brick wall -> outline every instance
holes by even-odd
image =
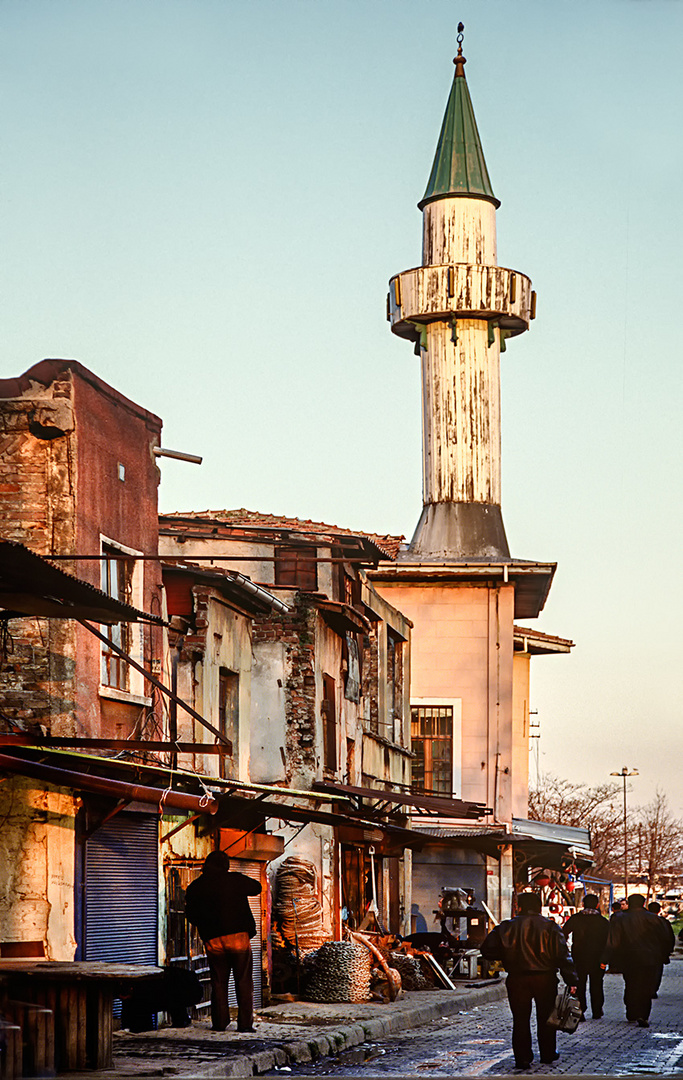
[[[56,400],[42,398],[26,400],[20,398],[0,400],[0,519],[3,538],[22,543],[38,554],[74,551],[75,498],[73,413],[69,402],[70,382],[61,380],[52,386]],[[73,680],[76,653],[74,624],[66,620],[25,618],[11,620],[0,656],[0,709],[3,717],[30,731],[40,724],[54,734],[71,734],[73,719]],[[72,565],[62,563],[64,569],[73,570]]]
[[[255,649],[260,642],[279,641],[285,645],[286,667],[285,677],[286,753],[287,782],[291,783],[295,776],[317,770],[316,728],[317,724],[315,671],[315,631],[317,612],[298,592],[291,610],[283,615],[274,615],[255,619],[252,640]]]

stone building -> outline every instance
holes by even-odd
[[[319,523],[238,510],[164,515],[160,519],[160,547],[164,556],[182,557],[185,565],[209,560],[214,573],[238,570],[247,575],[254,586],[275,592],[285,607],[254,616],[251,676],[251,719],[248,742],[239,748],[252,783],[288,790],[318,791],[321,801],[336,794],[338,817],[334,821],[321,807],[293,820],[283,811],[279,823],[273,808],[269,828],[283,837],[288,850],[312,862],[318,871],[325,933],[339,937],[343,917],[356,926],[364,919],[369,895],[373,892],[382,924],[404,933],[409,925],[410,856],[405,807],[394,806],[393,819],[381,814],[376,821],[355,822],[349,807],[352,798],[370,819],[373,800],[359,793],[366,789],[407,791],[411,782],[408,684],[410,668],[410,622],[377,593],[364,570],[393,555],[397,538],[365,535]],[[208,674],[206,653],[201,676],[193,675],[195,683],[219,685],[220,671]],[[240,680],[238,672],[225,669],[222,678],[232,681],[234,695]]]

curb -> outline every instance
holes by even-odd
[[[505,997],[505,984],[502,980],[491,987],[477,988],[449,1000],[420,1004],[405,1009],[397,1008],[386,1016],[373,1018],[314,1035],[310,1039],[286,1042],[277,1047],[235,1057],[221,1063],[203,1067],[200,1072],[187,1073],[177,1072],[178,1080],[188,1080],[192,1078],[229,1077],[252,1077],[279,1067],[308,1063],[369,1042],[378,1041],[395,1032],[425,1025],[444,1016],[468,1010],[478,1005],[491,1003]]]

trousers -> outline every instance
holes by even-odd
[[[640,965],[636,966],[624,964],[623,976],[625,985],[624,1000],[627,1021],[648,1020],[651,1012],[652,999],[657,990],[660,969],[660,965]]]
[[[512,1044],[515,1061],[518,1065],[528,1065],[533,1059],[530,1021],[533,1002],[536,1007],[536,1018],[539,1055],[542,1062],[553,1062],[556,1051],[556,1029],[545,1023],[555,1004],[558,982],[555,972],[537,972],[539,973],[508,974],[506,982],[507,993],[513,1020]]]
[[[225,935],[204,942],[211,976],[211,1016],[213,1030],[224,1031],[230,1022],[230,1011],[228,999],[228,988],[230,973],[233,973],[238,1010],[237,1015],[237,1027],[241,1032],[253,1029],[253,960],[250,939],[247,931]]]
[[[578,976],[577,987],[577,996],[583,1012],[587,1012],[587,983],[590,991],[591,1010],[594,1017],[602,1015],[604,1004],[604,989],[603,985],[604,971],[598,962],[589,963],[581,962],[574,957]]]

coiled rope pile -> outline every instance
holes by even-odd
[[[275,895],[273,907],[273,943],[276,947],[296,949],[303,954],[320,947],[325,939],[322,923],[322,909],[318,897],[316,869],[312,863],[299,857],[291,856],[284,860],[277,869]]]
[[[367,948],[362,945],[347,941],[333,941],[324,943],[320,948],[306,958],[306,988],[304,996],[306,1000],[329,1003],[347,1002],[352,1003],[361,1003],[371,999],[371,956]]]

